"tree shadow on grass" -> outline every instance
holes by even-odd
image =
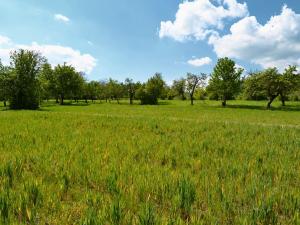
[[[41,105],[41,108],[54,107],[65,106],[69,106],[67,107],[72,106],[88,106],[92,104],[88,103],[65,103],[62,105],[54,103],[53,104],[49,103],[45,103]]]
[[[173,104],[169,101],[159,101],[157,105],[170,105]]]
[[[257,110],[261,110],[268,111],[266,110],[275,111],[300,111],[300,105],[292,105],[280,106],[276,107],[276,106],[271,107],[271,109],[267,109],[267,107],[266,106],[250,105],[228,105],[224,108],[241,109],[246,109]],[[218,106],[218,108],[222,108],[222,106]]]

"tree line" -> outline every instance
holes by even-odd
[[[197,74],[187,73],[186,78],[181,78],[173,81],[172,85],[167,85],[159,72],[155,74],[145,82],[135,82],[128,77],[124,82],[120,82],[111,78],[105,81],[87,81],[83,73],[79,72],[71,65],[64,64],[53,67],[48,63],[47,59],[37,52],[21,49],[10,53],[10,66],[5,66],[0,62],[0,99],[6,108],[8,101],[10,109],[37,109],[43,100],[55,99],[57,103],[63,105],[66,99],[77,102],[81,100],[93,102],[97,100],[109,102],[114,101],[119,102],[120,99],[125,98],[129,99],[129,103],[133,104],[134,100],[138,100],[143,104],[158,104],[158,99],[167,99],[171,100],[177,98],[184,100],[189,99],[193,105],[195,99],[208,99],[221,100],[222,106],[226,106],[228,100],[235,99],[260,100],[268,100],[267,108],[270,108],[273,101],[279,96],[284,107],[286,101],[293,97],[293,100],[300,100],[300,76],[297,70],[296,66],[290,66],[281,74],[277,68],[269,68],[261,71],[251,72],[245,76],[242,69],[237,67],[234,61],[226,57],[219,59],[210,76],[204,73]]]

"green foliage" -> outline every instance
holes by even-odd
[[[6,107],[6,103],[9,99],[10,94],[11,78],[11,72],[9,68],[2,65],[1,60],[0,58],[0,100],[4,102],[4,106]]]
[[[195,96],[194,98],[198,100],[206,100],[207,98],[207,91],[203,88],[197,88],[195,91],[194,96]]]
[[[289,94],[293,93],[292,92],[300,89],[300,75],[298,74],[297,73],[297,67],[295,66],[289,66],[289,67],[285,69],[284,73],[280,76],[279,81],[280,79],[280,86],[279,91],[281,99],[283,106],[285,105],[285,100],[287,100]]]
[[[88,99],[92,100],[93,103],[99,96],[99,92],[101,91],[100,83],[96,81],[92,81],[88,82],[85,82],[83,86],[83,97],[87,103]]]
[[[222,58],[218,60],[218,62],[213,71],[210,79],[208,88],[209,92],[213,93],[219,96],[222,100],[222,105],[226,107],[226,101],[239,93],[241,88],[241,76],[243,72],[243,69],[238,68],[237,69],[234,61],[226,57],[227,58]]]
[[[288,96],[290,94],[297,89],[300,75],[296,73],[296,67],[290,65],[284,72],[283,74],[280,74],[276,68],[269,68],[263,71],[258,72],[250,74],[247,78],[244,83],[244,93],[247,98],[253,99],[257,98],[261,96],[266,96],[269,101],[267,107],[270,108],[273,101],[279,96],[281,97],[282,105],[284,106]]]
[[[138,89],[139,85],[139,83],[134,83],[132,79],[128,78],[126,78],[125,81],[125,89],[127,90],[129,99],[130,101],[131,106],[133,103],[133,101],[135,97],[136,90]]]
[[[33,51],[22,50],[12,52],[10,57],[11,59],[11,64],[12,72],[10,92],[10,108],[15,109],[37,109],[39,106],[39,86],[38,75],[41,69],[41,67],[45,60],[40,54]]]
[[[148,80],[146,84],[143,85],[137,90],[136,97],[141,100],[141,104],[144,105],[146,104],[155,105],[158,103],[158,98],[162,96],[162,94],[164,94],[165,83],[163,79],[162,78],[161,74],[157,73],[155,75]]]
[[[186,89],[185,83],[186,85],[186,80],[183,78],[182,78],[178,80],[174,80],[173,83],[171,90],[175,93],[172,95],[177,96],[178,96],[182,99],[180,100],[184,100],[186,99],[185,95]]]
[[[261,81],[258,73],[250,73],[248,77],[244,80],[243,85],[243,97],[247,100],[267,100],[268,97],[265,91],[264,92],[261,86]]]
[[[78,97],[80,94],[83,87],[84,81],[83,75],[77,72],[76,72],[75,68],[69,65],[64,64],[62,65],[57,65],[54,69],[54,74],[55,78],[54,80],[55,84],[53,86],[57,87],[56,88],[56,93],[58,93],[61,101],[62,106],[64,103],[64,99],[67,98],[71,98]]]
[[[204,87],[206,78],[207,78],[207,75],[203,73],[200,76],[189,73],[187,74],[186,83],[186,89],[189,94],[191,102],[191,105],[193,105],[194,99],[194,94],[197,88],[200,87]]]
[[[54,98],[58,95],[56,85],[53,69],[49,63],[44,63],[46,64],[43,64],[38,78],[39,78],[40,87],[41,97],[43,99],[47,99],[47,100],[53,97]]]
[[[124,91],[124,87],[122,83],[120,83],[116,80],[114,80],[110,78],[107,84],[107,88],[108,94],[110,98],[111,99],[115,99],[119,103],[120,98],[123,96]]]

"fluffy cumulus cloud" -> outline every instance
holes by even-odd
[[[187,64],[188,62],[188,64],[196,67],[200,67],[202,66],[211,64],[212,62],[211,58],[207,57],[202,57],[204,58],[194,58],[190,60],[188,60]]]
[[[159,34],[160,38],[169,37],[174,39],[178,41],[184,41],[190,39],[203,40],[210,34],[216,33],[216,29],[218,30],[223,29],[225,20],[227,19],[240,18],[247,16],[248,14],[247,3],[239,3],[235,0],[222,0],[214,1],[214,3],[210,0],[195,0],[193,1],[185,1],[179,5],[179,8],[176,14],[175,21],[162,21],[161,24]]]
[[[214,50],[219,57],[223,57],[226,56],[238,59],[246,60],[256,64],[260,65],[264,68],[277,66],[281,70],[290,64],[299,65],[300,63],[300,14],[297,14],[291,9],[286,6],[284,6],[280,15],[272,16],[269,21],[264,25],[260,24],[254,16],[246,17],[231,26],[230,33],[221,37],[217,35],[212,35],[209,40],[209,43],[213,45]]]
[[[55,13],[54,18],[56,21],[60,21],[66,23],[70,22],[70,19],[68,17],[61,14],[56,14]]]
[[[4,64],[9,64],[9,56],[11,51],[18,49],[23,49],[34,50],[39,52],[48,59],[49,63],[50,63],[54,66],[58,64],[66,63],[72,65],[79,71],[84,72],[88,74],[92,72],[93,69],[96,65],[97,60],[89,54],[83,54],[79,51],[72,48],[59,45],[41,45],[35,42],[29,45],[22,45],[14,43],[7,37],[0,36],[0,57],[3,61]],[[5,42],[1,42],[1,40],[9,40]]]
[[[7,44],[9,44],[11,41],[8,37],[2,36],[0,34],[0,45]]]

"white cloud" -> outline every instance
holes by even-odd
[[[245,70],[244,66],[237,64],[235,64],[235,67],[239,69],[243,69],[245,72]]]
[[[7,44],[8,44],[12,41],[7,37],[5,36],[1,36],[0,34],[0,45]]]
[[[219,58],[226,56],[238,59],[246,60],[256,64],[260,65],[264,68],[277,66],[281,71],[287,66],[291,64],[300,65],[300,14],[297,14],[291,9],[286,6],[284,6],[280,15],[273,16],[265,25],[260,24],[254,16],[244,18],[231,26],[231,33],[221,37],[217,35],[212,35],[209,40],[209,43],[213,45],[215,51]]]
[[[10,42],[10,44],[6,43],[0,43],[0,57],[3,61],[4,64],[9,64],[9,56],[11,51],[19,49],[23,49],[34,50],[39,52],[48,59],[49,63],[56,67],[57,64],[61,64],[65,62],[75,67],[79,71],[84,72],[88,74],[92,72],[92,71],[96,65],[97,61],[94,57],[89,54],[83,54],[79,51],[69,47],[58,45],[41,45],[35,42],[30,45],[22,45]]]
[[[60,21],[66,23],[70,22],[70,19],[68,17],[61,14],[55,14],[54,17],[55,20]]]
[[[189,59],[187,63],[191,65],[196,67],[200,67],[202,66],[211,64],[212,62],[211,58],[207,57],[202,57],[204,58],[195,58],[190,60]]]
[[[195,0],[193,1],[185,1],[179,5],[179,8],[176,14],[176,18],[174,22],[170,21],[162,21],[161,24],[159,34],[160,38],[169,37],[174,39],[178,41],[184,41],[190,39],[202,40],[206,38],[210,34],[216,33],[215,29],[221,30],[224,26],[224,19],[242,18],[248,15],[247,3],[240,4],[235,0],[219,0],[217,5],[213,4],[210,0]]]

